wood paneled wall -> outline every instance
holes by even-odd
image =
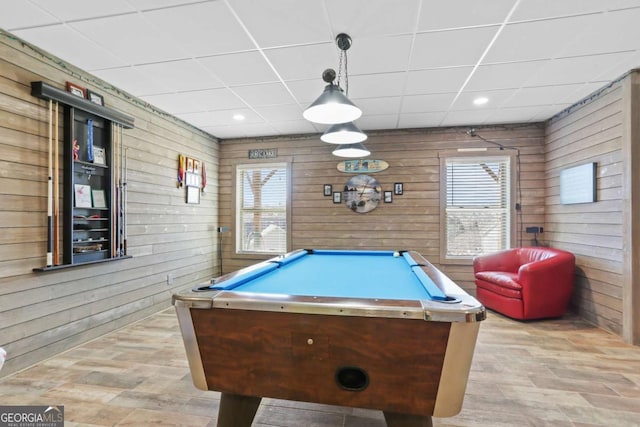
[[[496,148],[496,146],[466,135],[466,128],[371,132],[365,146],[373,152],[369,158],[385,160],[391,165],[387,170],[373,174],[381,184],[383,190],[392,191],[394,182],[404,183],[404,195],[394,195],[392,204],[380,203],[377,208],[366,214],[353,213],[343,205],[332,204],[332,198],[323,196],[323,184],[332,184],[334,191],[341,191],[345,183],[352,174],[340,173],[335,166],[341,159],[330,154],[333,146],[320,141],[319,136],[280,138],[227,140],[220,143],[220,223],[231,228],[223,244],[224,271],[229,272],[256,261],[256,258],[237,257],[233,253],[234,230],[232,178],[236,164],[248,163],[247,150],[258,148],[278,148],[278,160],[290,160],[292,173],[291,229],[292,233],[292,248],[383,249],[411,249],[419,251],[468,291],[475,294],[471,265],[440,264],[440,188],[439,153],[470,147]],[[480,128],[476,131],[485,138],[510,147],[517,147],[521,152],[522,226],[544,225],[544,128],[538,125],[504,127]],[[523,244],[530,244],[531,235],[522,235]]]
[[[633,210],[631,194],[638,192],[638,164],[637,151],[638,137],[637,124],[633,125],[630,112],[635,108],[636,118],[640,99],[631,93],[631,80],[638,78],[635,71],[610,86],[599,91],[548,122],[546,133],[546,200],[545,237],[552,246],[568,250],[576,254],[577,272],[573,305],[582,317],[602,328],[623,336],[630,342],[637,342],[640,331],[637,325],[637,306],[632,303],[633,290],[638,295],[637,275],[632,270],[632,264],[637,264],[637,234],[637,209]],[[559,175],[562,169],[592,162],[597,162],[596,203],[560,205]],[[628,325],[623,321],[626,312]]]
[[[164,113],[154,110],[142,102],[80,70],[28,45],[0,30],[0,344],[9,354],[1,375],[6,375],[79,344],[149,315],[170,305],[171,292],[209,279],[217,269],[216,239],[217,209],[218,142],[210,136]],[[128,157],[128,254],[134,258],[44,273],[33,273],[32,268],[45,266],[47,201],[47,103],[30,95],[30,81],[42,80],[62,89],[68,80],[104,95],[106,105],[134,117],[136,129],[124,131],[123,143]],[[177,158],[180,153],[200,159],[206,163],[209,183],[200,205],[185,205],[185,190],[176,187]]]

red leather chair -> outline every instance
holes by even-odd
[[[562,316],[567,308],[573,291],[575,270],[575,258],[572,253],[547,247],[520,247],[475,257],[473,261],[477,300],[487,307],[512,318],[524,320],[557,317]]]

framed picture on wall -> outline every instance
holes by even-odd
[[[333,192],[333,203],[336,204],[340,204],[342,201],[342,193],[340,192]]]
[[[390,191],[384,191],[384,203],[392,203],[392,192]]]
[[[199,204],[200,202],[200,191],[199,187],[195,186],[187,186],[186,201],[187,204]]]
[[[395,183],[394,186],[394,194],[397,195],[402,195],[403,193],[403,183]]]
[[[85,88],[82,87],[75,84],[71,82],[66,82],[66,87],[67,91],[76,96],[83,98],[85,98]]]
[[[324,196],[331,196],[332,194],[332,185],[330,184],[324,184]]]

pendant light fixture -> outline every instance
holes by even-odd
[[[355,120],[362,115],[362,111],[348,99],[347,50],[351,47],[352,41],[349,35],[341,32],[336,38],[336,43],[340,50],[340,59],[338,77],[337,83],[334,83],[336,76],[335,70],[331,69],[326,69],[322,75],[323,80],[327,83],[322,94],[303,112],[303,117],[311,122],[323,124],[334,124],[350,122]],[[345,75],[345,83],[346,95],[340,85],[343,67]]]
[[[371,153],[363,144],[359,143],[354,143],[350,144],[344,144],[340,145],[334,149],[332,153],[336,156],[341,157],[356,158],[361,157],[365,157],[371,154]]]
[[[333,144],[350,144],[362,142],[367,139],[367,135],[362,132],[353,122],[349,122],[345,123],[333,124],[321,137],[322,141]]]

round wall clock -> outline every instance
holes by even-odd
[[[366,213],[376,208],[381,198],[381,187],[377,179],[367,175],[358,175],[349,179],[346,183],[344,189],[344,200],[347,207],[357,213]]]

